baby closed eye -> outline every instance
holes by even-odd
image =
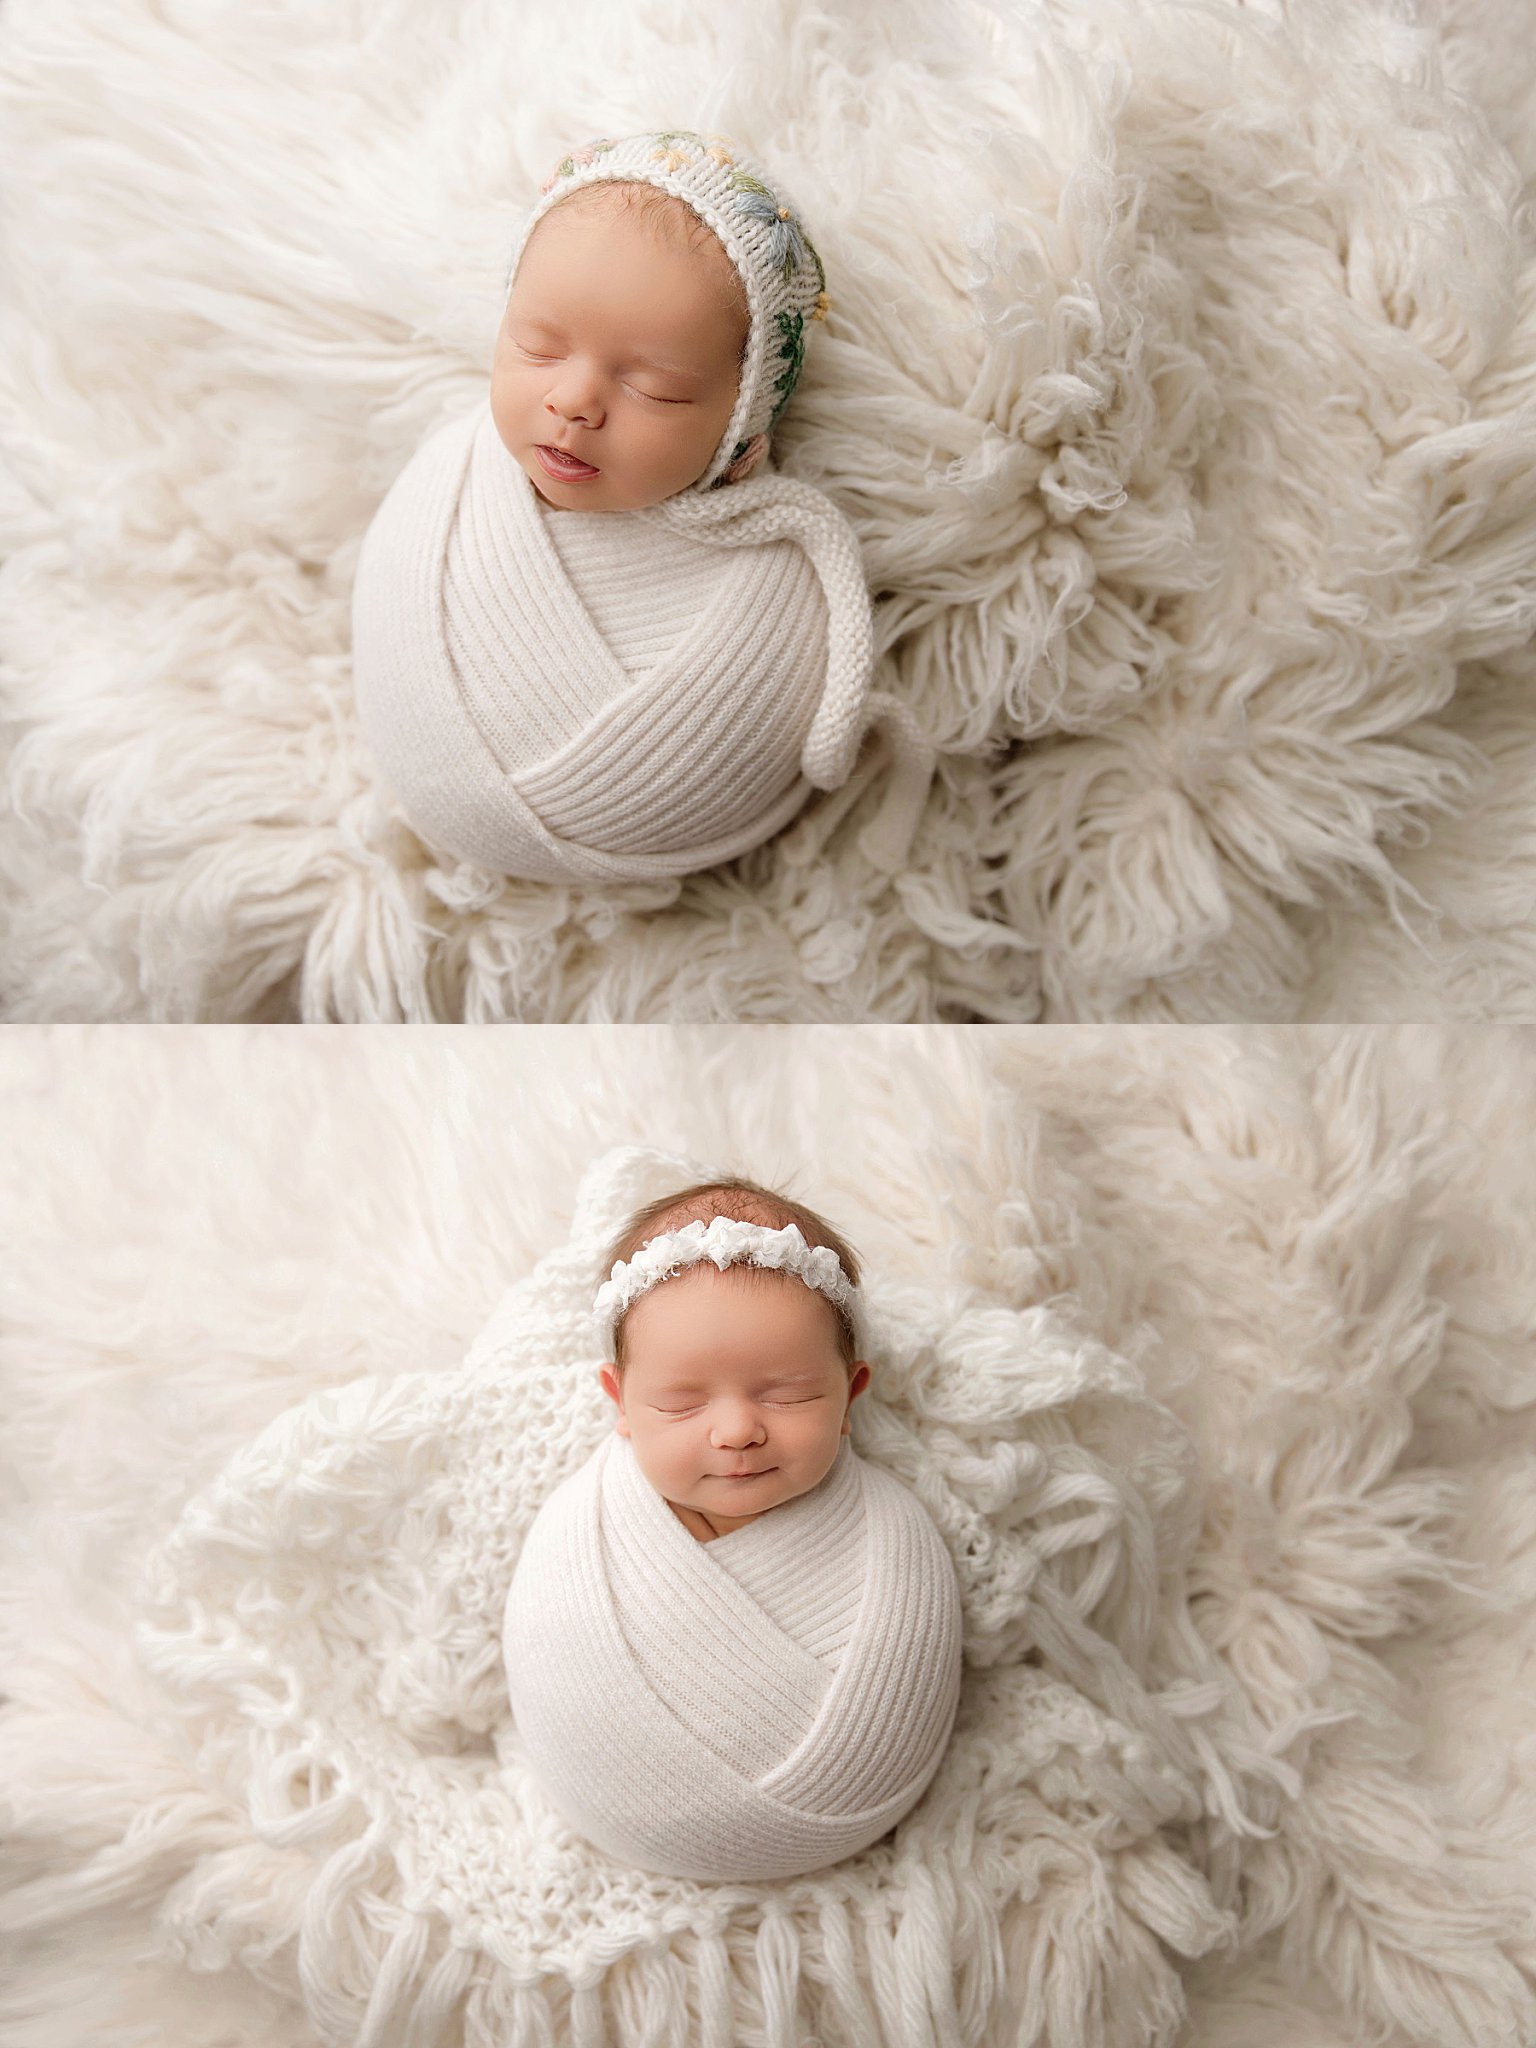
[[[686,404],[691,402],[685,399],[663,398],[626,385],[625,389],[630,391],[631,395],[651,403],[670,405]],[[526,349],[520,344],[514,344],[520,354],[531,362],[544,362],[558,359],[553,357],[535,353]]]
[[[820,1400],[822,1396],[813,1396],[768,1403],[768,1405],[809,1405]],[[676,1416],[694,1412],[692,1408],[673,1410],[656,1408],[654,1412]]]

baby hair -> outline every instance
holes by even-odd
[[[834,1252],[853,1286],[860,1284],[858,1256],[844,1238],[815,1211],[791,1197],[744,1178],[722,1177],[670,1192],[636,1210],[616,1234],[603,1258],[602,1271],[606,1277],[615,1262],[629,1259],[648,1239],[695,1221],[707,1223],[720,1216],[775,1229],[797,1226],[809,1247],[826,1247]],[[851,1377],[856,1363],[856,1340],[851,1320],[829,1300],[827,1306],[836,1319],[839,1352]],[[620,1317],[613,1332],[614,1364],[621,1380],[624,1369],[624,1317]],[[765,1282],[779,1282],[784,1275],[748,1265],[728,1269]]]

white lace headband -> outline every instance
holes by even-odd
[[[633,1303],[653,1286],[688,1267],[708,1261],[722,1271],[729,1265],[746,1263],[787,1272],[824,1295],[851,1321],[857,1349],[863,1349],[859,1296],[831,1247],[810,1247],[797,1225],[774,1229],[718,1215],[707,1224],[699,1220],[647,1240],[628,1261],[617,1261],[594,1297],[594,1314],[610,1351],[616,1323]]]

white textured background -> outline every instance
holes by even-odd
[[[896,1],[723,0],[241,8],[228,1],[8,0],[0,16],[0,870],[4,1012],[17,1019],[930,1019],[1529,1017],[1535,1014],[1536,245],[1530,227],[1536,21],[1529,0],[1174,0]],[[910,872],[891,885],[854,844],[880,783],[814,804],[770,848],[683,884],[565,892],[439,864],[399,822],[359,743],[349,681],[351,571],[370,514],[417,443],[445,416],[484,402],[507,251],[519,215],[571,139],[680,123],[737,135],[786,180],[814,228],[834,299],[776,443],[781,467],[826,489],[854,521],[878,604],[879,681],[909,701],[943,758]]]
[[[873,1267],[965,1277],[1016,1303],[1070,1296],[1098,1334],[1137,1362],[1201,1444],[1212,1491],[1200,1576],[1202,1613],[1251,1687],[1354,1705],[1355,1718],[1310,1738],[1307,1787],[1283,1846],[1298,1876],[1287,1921],[1240,1953],[1190,1969],[1183,2048],[1479,2047],[1530,2040],[1536,2002],[1536,1147],[1536,1033],[1414,1026],[1391,1029],[782,1029],[295,1032],[20,1028],[0,1036],[2,1348],[0,1352],[0,1689],[24,1703],[53,1768],[34,1784],[14,1782],[0,1718],[0,2041],[4,2048],[300,2048],[306,2028],[237,1973],[199,1977],[155,1958],[155,1881],[129,1856],[48,1929],[16,1934],[21,1908],[130,1828],[156,1748],[126,1647],[127,1591],[146,1545],[235,1445],[305,1392],[361,1374],[454,1365],[512,1277],[563,1236],[583,1162],[615,1140],[658,1142],[781,1180],[835,1216]],[[1479,1569],[1478,1600],[1425,1573],[1447,1555]],[[71,1772],[107,1789],[84,1813],[67,1798]]]

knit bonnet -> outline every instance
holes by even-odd
[[[802,365],[807,322],[823,320],[830,305],[822,262],[781,182],[729,137],[671,129],[616,139],[599,137],[565,154],[540,188],[541,196],[525,218],[508,273],[508,299],[529,237],[544,215],[584,185],[630,180],[651,185],[684,201],[714,233],[742,278],[751,321],[735,408],[708,467],[690,488],[699,492],[749,476],[767,454],[772,430],[795,389]]]

